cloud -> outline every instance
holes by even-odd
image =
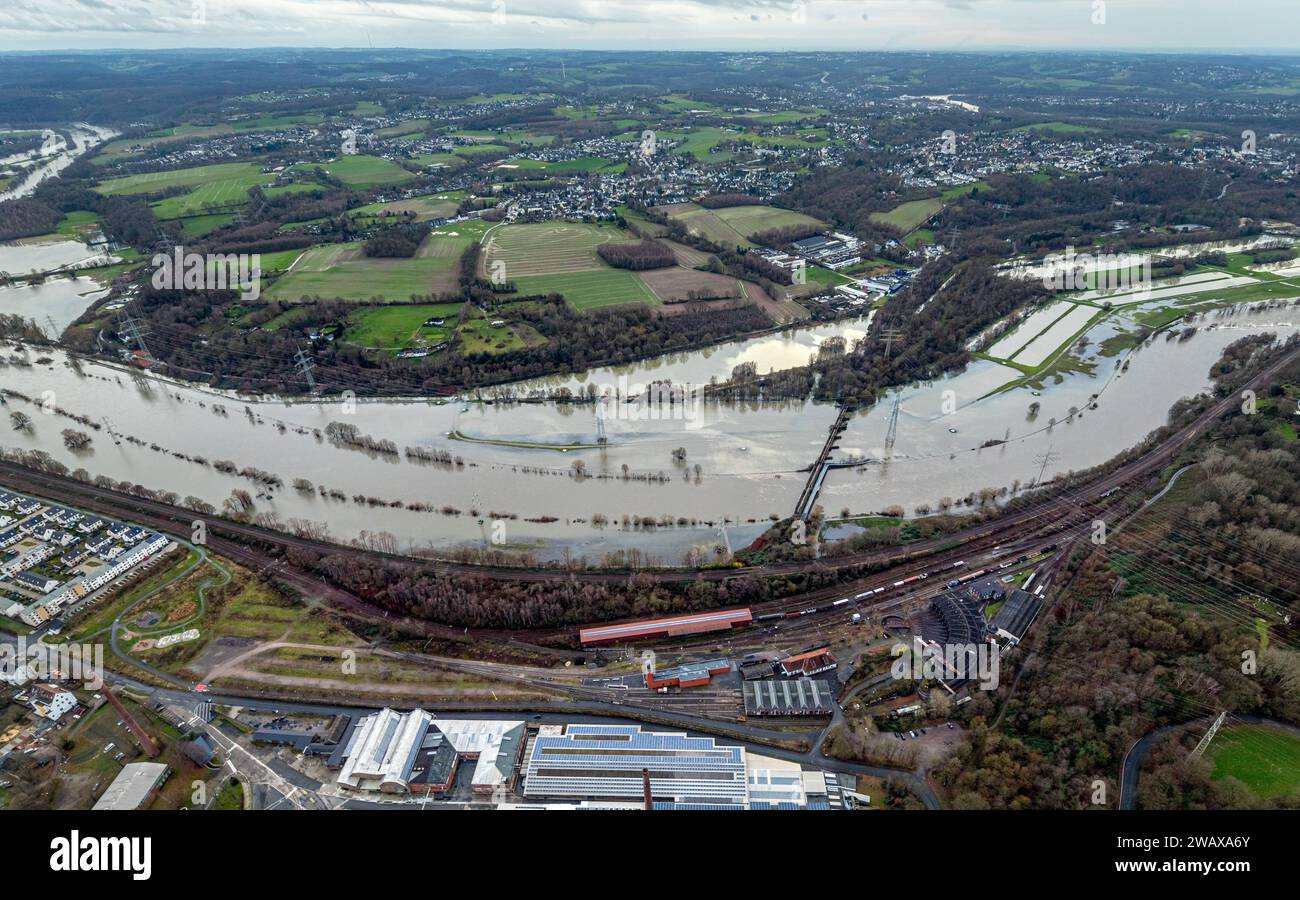
[[[941,49],[945,48],[1098,49],[1270,49],[1291,51],[1300,46],[1300,18],[1294,14],[1294,0],[1240,0],[1228,6],[1220,0],[1108,0],[1106,26],[1092,25],[1093,0],[4,0],[0,5],[0,50],[50,49],[63,47],[298,46],[393,46],[438,48],[573,47],[623,49]]]

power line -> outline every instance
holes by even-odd
[[[1199,757],[1209,745],[1222,724],[1227,715],[1227,711],[1221,711],[1207,732],[1201,739],[1190,755],[1190,758]]]
[[[897,429],[902,400],[901,396],[895,398],[891,412],[884,444],[886,457],[892,455],[897,433]]]
[[[315,393],[317,389],[317,385],[313,373],[315,366],[315,362],[306,350],[301,348],[294,354],[295,366],[301,372],[309,388],[309,393]]]
[[[1031,489],[1040,483],[1048,465],[1059,462],[1061,455],[1052,451],[1050,444],[1049,449],[1046,453],[1037,455],[1034,462],[1041,462],[1039,474],[1029,486]]]
[[[138,318],[131,312],[130,307],[124,307],[122,319],[122,330],[129,337],[129,342],[133,341],[143,355],[152,361],[153,357],[145,340],[145,336],[151,332],[147,322]]]

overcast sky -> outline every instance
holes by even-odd
[[[526,47],[590,49],[1047,49],[1300,51],[1300,0],[0,0],[0,51],[81,48],[259,47],[264,46],[469,48]]]

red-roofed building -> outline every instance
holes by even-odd
[[[708,685],[713,675],[728,673],[731,669],[730,661],[724,657],[681,665],[656,672],[652,670],[645,673],[646,688],[657,690],[663,687],[675,686],[681,688]]]
[[[645,620],[614,625],[596,626],[580,629],[580,641],[584,645],[658,639],[727,630],[733,627],[751,624],[753,617],[749,608],[703,613],[653,620]]]
[[[808,676],[835,669],[838,663],[831,654],[827,646],[783,659],[779,663],[783,675],[790,676]]]

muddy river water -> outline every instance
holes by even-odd
[[[734,404],[707,402],[651,417],[647,410],[615,408],[604,421],[607,444],[597,444],[597,420],[591,405],[405,401],[311,402],[227,395],[89,362],[76,372],[62,353],[7,346],[1,351],[0,385],[36,400],[10,399],[6,410],[26,412],[35,424],[31,435],[0,422],[0,447],[40,449],[74,469],[200,498],[219,508],[236,488],[252,492],[259,512],[323,523],[335,540],[351,540],[363,532],[389,532],[400,549],[488,546],[494,535],[512,549],[532,549],[541,558],[584,557],[594,565],[608,551],[632,547],[663,564],[677,564],[691,548],[740,547],[764,528],[770,516],[789,516],[837,411],[833,405],[808,402]],[[1287,337],[1300,323],[1300,307],[1239,308],[1205,318],[1191,339],[1167,341],[1162,335],[1125,355],[1101,357],[1097,349],[1137,308],[1094,326],[1085,360],[1094,370],[1049,378],[1036,396],[1028,386],[999,390],[1021,374],[997,363],[979,362],[938,383],[911,385],[853,418],[836,454],[874,460],[830,473],[820,501],[828,512],[868,513],[899,504],[908,512],[987,487],[1026,485],[1038,475],[1038,454],[1056,454],[1044,477],[1102,463],[1164,423],[1173,402],[1208,388],[1208,370],[1229,342],[1265,330]],[[801,364],[827,336],[862,333],[860,320],[739,342],[614,370],[548,381],[548,385],[672,379],[676,383],[726,378],[737,361],[755,361],[761,370]],[[96,432],[89,452],[65,449],[61,430],[84,427],[56,414],[42,414],[41,400],[144,442],[115,441],[106,427]],[[323,433],[333,421],[395,444],[398,454],[379,454],[335,445]],[[266,494],[249,479],[179,458],[174,453],[274,472],[285,485]],[[448,452],[463,464],[413,462],[401,452],[408,446]],[[345,493],[347,500],[333,500],[292,488],[295,477]],[[901,398],[896,440],[887,463],[883,444],[895,395]],[[357,504],[352,495],[426,504],[434,511]],[[1027,411],[1032,401],[1042,405],[1032,422]],[[1085,412],[1068,424],[1071,407]],[[990,439],[1008,442],[978,450]]]

